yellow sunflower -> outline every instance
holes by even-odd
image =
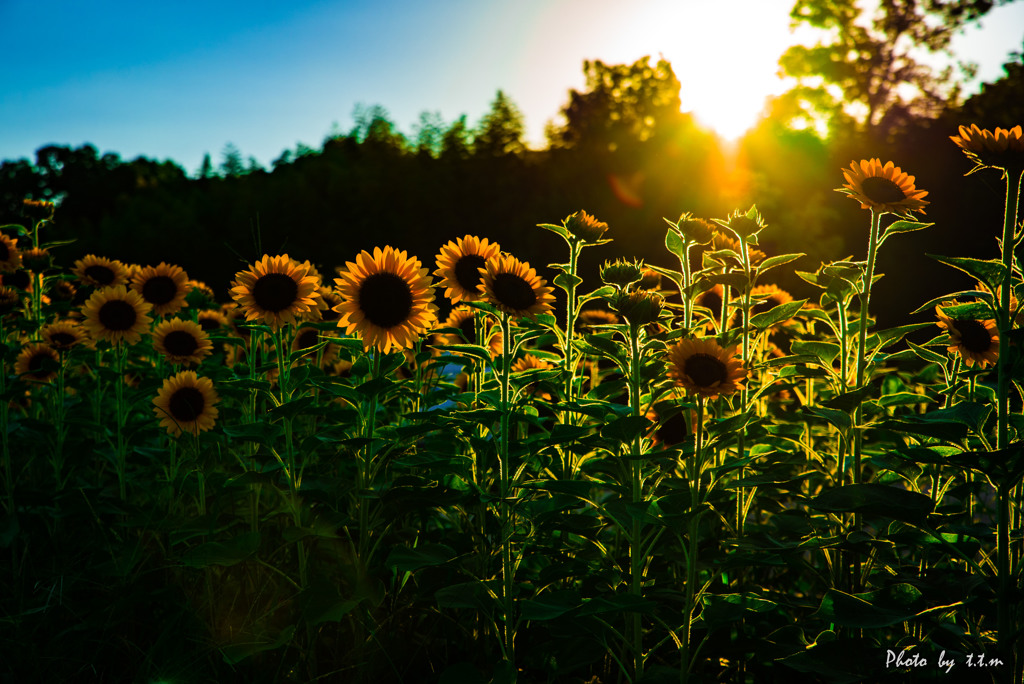
[[[449,334],[439,335],[436,343],[439,347],[448,344],[475,344],[487,346],[492,358],[502,354],[502,334],[491,318],[480,316],[479,323],[475,322],[474,310],[464,305],[461,305],[453,309],[446,320],[440,327],[458,329],[461,334]],[[484,326],[483,340],[477,340],[476,329],[478,324]]]
[[[50,347],[59,352],[67,352],[77,345],[87,341],[87,334],[77,322],[70,320],[64,320],[47,324],[41,328],[40,333],[43,339]]]
[[[981,369],[998,361],[999,335],[995,320],[956,319],[946,315],[941,306],[936,306],[936,314],[939,319],[938,326],[947,331],[951,341],[946,350],[951,353],[959,353],[965,364],[970,367],[977,363]]]
[[[714,285],[711,289],[699,294],[694,301],[694,304],[708,309],[712,312],[714,320],[718,321],[721,317],[722,306],[725,293],[724,286],[720,283]]]
[[[189,280],[186,272],[179,266],[162,262],[158,265],[141,268],[134,275],[132,279],[132,288],[142,296],[144,300],[153,305],[152,314],[157,315],[167,315],[175,313],[184,306],[186,297],[190,289]]]
[[[51,201],[41,200],[24,199],[22,205],[22,211],[25,216],[37,221],[48,220],[52,218],[55,208],[55,203]]]
[[[839,191],[860,202],[862,209],[871,209],[886,213],[906,214],[915,211],[925,214],[924,208],[929,202],[923,199],[929,192],[915,188],[915,177],[908,175],[890,161],[883,165],[878,158],[851,163],[851,168],[842,170],[847,183]]]
[[[530,370],[543,370],[552,369],[553,367],[549,362],[538,357],[536,355],[527,353],[515,361],[511,367],[511,372],[524,372]]]
[[[122,262],[90,254],[75,262],[72,271],[83,283],[97,287],[107,287],[127,284],[129,277],[129,272],[127,268]]]
[[[137,343],[152,321],[149,315],[152,306],[135,291],[126,289],[124,284],[97,290],[91,295],[82,308],[83,324],[92,339],[96,341],[106,340],[113,344],[118,344],[123,341],[132,344]]]
[[[17,357],[14,368],[15,373],[27,381],[37,383],[47,383],[56,377],[59,358],[57,351],[44,342],[28,344]]]
[[[314,277],[309,276],[305,266],[297,263],[286,254],[273,257],[265,255],[248,270],[237,273],[231,292],[233,298],[242,308],[248,321],[261,321],[276,331],[284,324],[296,322],[298,316],[309,313],[316,305],[315,293],[320,284]]]
[[[197,322],[202,330],[207,333],[224,330],[229,327],[228,319],[222,311],[217,309],[207,309],[197,312]]]
[[[594,326],[603,325],[613,325],[619,323],[619,317],[613,312],[602,309],[583,309],[578,314],[576,320],[576,330],[580,333],[588,333],[594,331]]]
[[[742,381],[746,374],[741,360],[736,357],[736,346],[723,349],[716,341],[709,339],[683,339],[668,349],[668,359],[671,364],[668,375],[689,392],[709,397],[732,394],[738,390]]]
[[[211,354],[213,347],[208,335],[197,322],[175,318],[160,323],[153,329],[153,345],[155,350],[164,355],[170,363],[191,365],[200,363],[203,359]]]
[[[547,286],[545,280],[539,277],[529,263],[520,261],[512,255],[502,254],[489,260],[484,268],[480,270],[483,280],[483,288],[489,302],[498,309],[517,318],[528,317],[535,320],[537,314],[551,313],[554,304],[553,288]]]
[[[951,136],[951,140],[973,161],[979,166],[1006,169],[1010,168],[1017,169],[1024,168],[1024,133],[1020,124],[1010,129],[996,128],[994,132],[987,129],[980,129],[975,123],[969,127],[959,126],[959,136]]]
[[[53,300],[58,301],[69,302],[73,301],[77,293],[77,288],[69,280],[61,279],[48,279],[47,293]]]
[[[292,347],[292,352],[301,352],[304,350],[310,350],[322,342],[325,338],[324,333],[315,327],[307,324],[299,328],[293,340]],[[338,355],[338,345],[329,342],[321,349],[322,357],[322,364],[327,365],[331,364]],[[304,355],[315,359],[316,353],[310,352]]]
[[[355,262],[346,262],[346,269],[335,281],[343,302],[334,308],[339,314],[338,327],[345,329],[348,334],[359,333],[366,351],[372,347],[384,353],[411,348],[419,337],[430,330],[436,323],[436,307],[433,303],[434,295],[428,272],[417,258],[409,258],[406,253],[387,246],[383,250],[378,247],[371,254],[364,250],[356,258]]]
[[[5,285],[0,285],[0,315],[8,313],[17,308],[21,302],[21,297],[17,291],[13,288]]]
[[[37,273],[43,273],[52,266],[53,261],[52,256],[48,249],[40,247],[34,247],[23,251],[21,255],[23,263],[28,270]],[[2,256],[2,250],[0,250],[0,256]]]
[[[773,284],[766,284],[753,287],[751,291],[751,297],[754,304],[751,313],[752,316],[769,311],[777,306],[794,301],[793,297],[786,291]],[[735,327],[741,324],[741,318],[738,311],[732,323]],[[781,326],[790,319],[777,323],[775,327]]]
[[[186,285],[185,306],[195,309],[205,310],[217,306],[216,296],[213,290],[201,280],[189,279]]]
[[[153,401],[155,414],[160,420],[160,425],[166,428],[168,433],[177,437],[183,432],[189,432],[197,436],[200,431],[208,431],[214,426],[219,413],[215,405],[220,400],[209,378],[198,377],[195,371],[182,371],[165,380],[162,387]]]
[[[475,301],[483,298],[482,279],[479,269],[485,267],[488,260],[501,254],[499,243],[490,243],[486,238],[480,239],[471,235],[467,235],[442,247],[436,258],[437,267],[435,274],[440,280],[439,286],[445,288],[444,295],[454,304],[464,301]]]
[[[686,409],[674,413],[665,419],[653,408],[646,413],[646,418],[658,427],[649,436],[654,447],[663,446],[670,447],[687,441],[695,431],[696,423],[696,412]]]
[[[0,272],[5,272],[10,273],[16,271],[21,265],[21,254],[17,247],[17,240],[6,235],[0,232]]]

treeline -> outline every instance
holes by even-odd
[[[1018,94],[1024,87],[1020,60],[1007,65],[1005,77],[956,109],[912,120],[898,132],[835,127],[825,140],[808,127],[798,131],[781,111],[769,114],[732,149],[679,110],[679,82],[668,62],[645,59],[624,66],[585,62],[586,88],[570,92],[559,123],[549,126],[547,147],[531,151],[523,141],[523,115],[500,90],[483,120],[474,128],[461,118],[446,126],[437,115],[425,114],[410,138],[400,133],[381,107],[363,109],[352,132],[330,135],[319,149],[305,148],[284,152],[269,171],[229,148],[218,173],[208,161],[193,177],[175,163],[140,158],[128,162],[90,146],[40,148],[34,160],[4,161],[0,167],[0,224],[18,223],[22,198],[59,199],[56,221],[43,240],[76,240],[57,252],[65,264],[90,252],[141,264],[176,262],[224,296],[233,273],[265,252],[312,260],[326,276],[364,249],[389,244],[418,256],[430,269],[442,243],[468,233],[498,241],[502,247],[537,266],[560,260],[557,238],[533,226],[557,221],[582,207],[610,224],[614,243],[596,250],[583,274],[593,276],[600,260],[626,254],[674,267],[663,247],[665,222],[686,211],[711,219],[756,204],[769,223],[761,248],[768,253],[807,252],[796,268],[813,271],[822,260],[862,254],[867,217],[833,189],[843,184],[841,170],[857,158],[892,159],[930,192],[927,219],[936,222],[929,239],[935,253],[989,255],[1002,217],[991,214],[992,195],[1001,193],[998,178],[958,179],[969,167],[949,138],[960,123],[1007,126],[1024,121]],[[893,239],[881,257],[880,270],[888,275],[880,288],[893,290],[899,317],[927,299],[937,277],[944,292],[953,274]],[[798,295],[809,295],[798,281],[778,283]]]

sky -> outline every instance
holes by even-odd
[[[478,123],[501,88],[524,113],[529,143],[542,146],[545,122],[556,118],[571,88],[582,89],[584,59],[629,64],[647,55],[669,59],[680,82],[683,109],[724,133],[736,135],[755,120],[766,96],[787,89],[777,75],[777,58],[791,43],[812,41],[810,32],[790,33],[788,15],[794,0],[522,0],[510,3],[490,0],[377,0],[357,2],[343,0],[127,2],[123,0],[0,0],[0,159],[33,158],[35,150],[47,144],[78,146],[85,143],[130,158],[172,159],[194,174],[207,152],[217,165],[228,142],[266,166],[300,142],[317,149],[329,133],[350,131],[356,105],[382,105],[403,133],[411,135],[422,111],[438,112],[449,123],[465,113],[470,126]],[[1001,65],[1024,44],[1024,1],[997,8],[953,44],[959,56],[981,66],[973,88],[1002,74]]]

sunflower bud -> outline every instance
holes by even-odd
[[[22,263],[25,267],[34,272],[39,273],[46,271],[52,264],[52,256],[48,250],[44,248],[36,248],[27,249],[21,253],[22,259]]]
[[[648,291],[638,290],[639,291],[625,292],[620,294],[615,302],[614,308],[616,312],[626,319],[633,325],[638,326],[648,324],[656,321],[661,313],[663,298],[659,295]]]
[[[600,271],[600,275],[602,280],[605,284],[612,285],[622,288],[634,283],[640,281],[643,276],[643,268],[639,263],[620,260],[613,262],[605,262]]]
[[[744,213],[737,211],[732,214],[724,221],[718,221],[718,223],[729,229],[738,237],[742,239],[748,238],[757,234],[766,226],[759,212],[757,211],[756,206],[752,206],[751,209]]]
[[[691,241],[697,244],[706,244],[710,243],[714,235],[714,229],[707,221],[697,218],[693,218],[690,214],[686,213],[681,216],[677,224],[680,233]]]
[[[582,210],[567,217],[565,221],[565,228],[573,235],[589,243],[598,242],[608,229],[608,224],[604,222],[599,221],[594,217]]]
[[[54,212],[55,206],[53,202],[49,201],[25,199],[23,202],[23,213],[24,215],[37,221],[46,220],[52,218]]]

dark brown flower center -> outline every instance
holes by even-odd
[[[49,337],[49,344],[53,347],[59,350],[67,350],[74,346],[78,339],[73,334],[65,332],[54,332]]]
[[[217,330],[221,328],[221,322],[217,317],[211,316],[200,316],[197,321],[201,329],[207,332]]]
[[[111,284],[116,279],[116,274],[113,269],[102,265],[90,265],[83,270],[86,277],[102,286]]]
[[[5,262],[9,259],[11,254],[10,250],[5,241],[0,240],[0,262]]]
[[[666,420],[657,431],[657,437],[665,445],[670,446],[685,441],[689,433],[689,428],[686,418],[687,411],[676,414]]]
[[[138,314],[132,304],[124,300],[114,299],[106,302],[101,305],[98,312],[98,317],[101,324],[107,331],[122,331],[131,329],[135,324],[138,318]]]
[[[461,320],[458,327],[466,340],[471,344],[476,344],[477,342],[475,321],[473,316],[467,316]]]
[[[320,311],[322,320],[326,322],[335,321],[340,318],[340,313],[333,308],[339,305],[343,302],[339,298],[331,294],[322,295],[327,308]]]
[[[191,355],[199,348],[199,343],[192,333],[185,330],[172,330],[163,337],[163,345],[169,355],[186,357]]]
[[[3,274],[2,279],[3,284],[8,285],[23,290],[27,290],[31,281],[30,273],[22,268],[12,273]]]
[[[482,278],[478,269],[486,266],[486,260],[481,256],[477,254],[467,254],[459,258],[455,264],[454,269],[455,277],[459,285],[468,292],[476,293],[480,293],[480,285]]]
[[[257,306],[267,312],[276,313],[286,310],[294,304],[298,296],[299,289],[298,285],[292,277],[283,273],[269,273],[257,279],[252,288],[252,296]]]
[[[992,335],[982,322],[971,319],[954,320],[954,325],[961,338],[960,346],[972,353],[984,353],[990,351],[992,347]]]
[[[144,299],[155,306],[163,305],[172,301],[178,293],[178,287],[174,280],[170,276],[158,275],[147,279],[143,284],[141,293]]]
[[[370,322],[378,327],[387,329],[403,323],[408,320],[413,304],[412,290],[408,282],[396,274],[387,272],[380,272],[367,276],[359,286],[358,301],[359,307]]]
[[[29,359],[28,368],[31,375],[35,378],[40,379],[44,379],[49,375],[51,371],[45,368],[45,363],[57,361],[51,355],[45,352],[38,352]]]
[[[194,421],[202,414],[205,406],[205,399],[201,391],[195,387],[182,387],[173,393],[169,400],[169,412],[174,420],[181,423]]]
[[[728,378],[727,367],[720,359],[715,356],[705,353],[697,353],[685,360],[684,367],[684,372],[696,386],[706,388],[712,387],[721,382],[725,382]]]
[[[516,311],[526,311],[536,303],[537,296],[530,284],[524,278],[512,273],[499,273],[494,278],[492,287],[495,299],[504,306]]]
[[[700,305],[709,309],[713,312],[717,319],[720,315],[722,304],[722,298],[717,291],[711,290],[700,295],[698,302]]]
[[[904,200],[906,196],[902,189],[893,181],[884,177],[871,176],[862,181],[861,186],[865,196],[874,202],[881,204],[894,203]]]
[[[298,349],[308,349],[319,343],[319,332],[314,328],[305,328],[296,336],[295,344]]]
[[[753,307],[752,314],[757,314],[769,311],[782,303],[777,296],[774,295],[758,303]]]

